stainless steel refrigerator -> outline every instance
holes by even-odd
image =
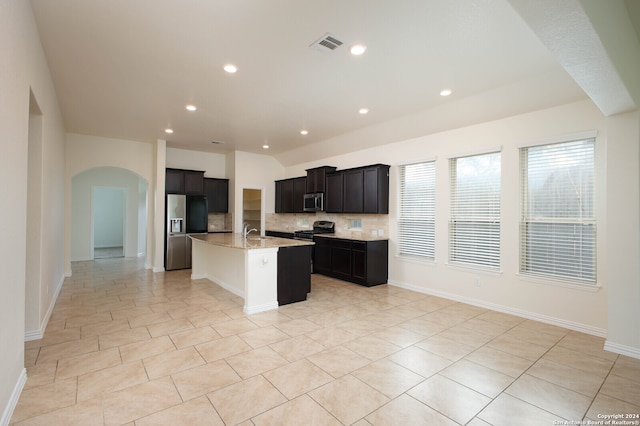
[[[191,267],[191,240],[187,235],[194,234],[206,234],[208,230],[208,210],[206,197],[202,196],[191,195],[169,194],[166,198],[166,233],[165,256],[165,270],[187,269]]]

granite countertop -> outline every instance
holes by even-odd
[[[189,236],[193,239],[199,240],[209,244],[232,248],[249,250],[252,249],[275,248],[282,247],[305,246],[313,245],[315,243],[308,241],[296,240],[284,238],[260,236],[255,234],[250,234],[245,240],[240,233],[214,233],[216,234],[195,235]]]
[[[369,241],[382,241],[389,240],[389,238],[384,236],[379,236],[367,235],[363,233],[359,233],[358,235],[348,234],[343,233],[325,234],[319,233],[321,234],[315,234],[314,237],[328,238],[341,239],[347,240],[368,242]]]

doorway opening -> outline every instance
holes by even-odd
[[[70,236],[70,262],[94,260],[94,241],[100,244],[100,239],[95,240],[96,230],[94,213],[104,210],[96,206],[94,198],[94,189],[99,188],[119,189],[127,201],[123,203],[126,213],[119,211],[115,213],[120,220],[124,214],[123,231],[113,231],[118,235],[126,234],[121,243],[113,246],[119,247],[124,244],[123,257],[146,257],[145,266],[150,265],[150,258],[147,254],[148,242],[152,235],[149,231],[153,222],[149,216],[149,186],[147,181],[136,173],[123,168],[108,166],[100,166],[83,171],[71,177],[71,194],[69,218],[72,225],[69,230]]]
[[[43,308],[48,302],[49,296],[49,286],[42,282],[42,215],[43,207],[42,202],[43,138],[43,114],[33,93],[30,92],[29,106],[28,139],[27,188],[27,207],[26,230],[27,230],[25,268],[25,328],[28,332],[40,330],[43,317]]]
[[[256,229],[258,233],[262,235],[262,189],[257,189],[243,188],[243,230],[246,225],[248,225],[250,229]]]
[[[122,188],[100,187],[94,187],[93,192],[93,255],[94,259],[114,258],[124,257],[125,237],[126,189]]]

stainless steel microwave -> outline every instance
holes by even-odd
[[[309,193],[304,195],[304,212],[309,212],[324,211],[324,193]]]

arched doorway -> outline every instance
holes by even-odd
[[[70,261],[94,260],[94,247],[96,247],[96,236],[103,242],[109,240],[109,233],[120,232],[122,245],[122,256],[127,257],[145,256],[147,251],[146,242],[148,199],[148,182],[136,173],[126,169],[115,167],[97,167],[79,173],[71,178],[70,241]],[[122,206],[108,206],[109,200],[105,200],[101,197],[108,192],[119,194],[123,197]],[[109,226],[109,229],[95,229],[96,219],[103,215],[102,226]],[[112,224],[118,221],[113,215],[121,215],[122,227]],[[104,189],[115,190],[105,192]],[[112,219],[110,225],[108,219]]]

